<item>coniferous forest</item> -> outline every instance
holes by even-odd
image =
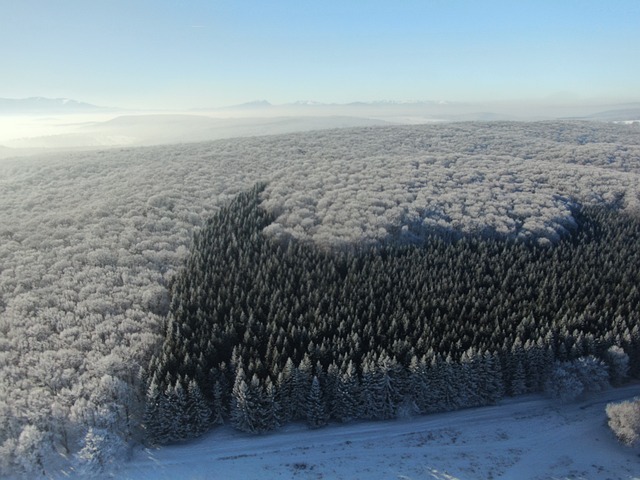
[[[636,217],[603,207],[574,207],[575,227],[554,245],[493,237],[432,235],[419,244],[330,249],[299,241],[270,238],[262,233],[274,218],[260,207],[262,184],[242,193],[212,217],[195,236],[186,264],[173,281],[163,343],[147,369],[146,429],[151,442],[164,443],[199,435],[216,424],[228,423],[245,432],[264,432],[293,421],[306,421],[311,428],[358,419],[387,419],[404,415],[429,413],[494,403],[503,396],[541,391],[558,363],[579,362],[594,379],[611,358],[611,347],[624,350],[635,376],[640,366],[640,222]]]

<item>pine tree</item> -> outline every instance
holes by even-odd
[[[414,355],[409,366],[408,389],[411,400],[415,406],[417,413],[426,413],[429,411],[427,385],[427,367],[424,359],[420,360]]]
[[[376,419],[377,407],[376,403],[378,394],[377,390],[375,365],[370,357],[363,360],[362,370],[361,393],[362,418],[367,419]]]
[[[322,397],[322,393],[320,383],[317,376],[313,376],[311,387],[307,399],[306,414],[308,426],[313,429],[325,426],[328,422],[328,417],[325,403]]]
[[[458,405],[462,408],[478,406],[483,403],[482,396],[481,385],[486,382],[485,374],[488,373],[482,367],[481,360],[472,347],[462,354],[459,369],[459,383],[460,387]]]
[[[335,385],[334,406],[331,416],[341,422],[346,422],[363,417],[362,409],[360,404],[361,392],[360,382],[353,362],[350,361],[345,371],[341,373],[339,378]]]
[[[246,382],[244,368],[239,365],[236,369],[236,377],[232,392],[231,408],[230,417],[231,423],[236,429],[250,433],[256,433],[256,428],[255,411],[257,407]]]
[[[504,388],[502,371],[500,362],[495,355],[485,352],[483,356],[481,366],[482,372],[482,380],[479,386],[479,393],[482,400],[483,404],[494,404],[504,396]]]
[[[403,387],[401,381],[401,370],[394,359],[391,359],[384,353],[377,362],[375,375],[376,383],[376,401],[375,399],[376,409],[375,418],[386,419],[395,418],[402,396]]]
[[[281,410],[279,422],[283,424],[287,423],[293,419],[296,401],[294,398],[294,380],[296,373],[296,369],[290,357],[289,357],[282,372],[279,373],[277,380],[277,402],[280,406]]]
[[[460,397],[460,379],[461,377],[459,373],[460,367],[453,362],[451,356],[447,356],[444,362],[439,362],[440,377],[442,389],[442,395],[440,399],[440,404],[445,412],[457,409],[459,407]]]
[[[274,404],[268,396],[262,382],[256,374],[254,374],[249,385],[248,396],[251,400],[251,405],[252,427],[254,433],[263,433],[275,428],[276,424],[274,408]]]
[[[309,357],[306,353],[296,370],[293,377],[291,402],[293,410],[292,415],[293,420],[306,418],[307,395],[310,389],[313,377],[313,367]]]
[[[282,420],[283,410],[280,403],[276,385],[275,386],[268,376],[265,383],[265,390],[268,416],[267,427],[270,430],[277,428],[283,425]]]
[[[190,436],[196,436],[200,435],[208,430],[211,424],[211,410],[195,380],[191,380],[188,385],[188,396],[187,415],[190,427]]]
[[[214,384],[213,389],[213,399],[212,424],[224,424],[224,420],[227,409],[224,400],[224,392],[222,384],[220,380],[216,380]]]
[[[147,437],[153,442],[157,442],[162,443],[168,432],[167,433],[166,398],[159,390],[155,373],[150,382],[146,393],[144,419],[144,426],[146,430]]]
[[[168,441],[177,440],[182,440],[188,438],[191,434],[191,426],[188,414],[188,402],[187,395],[181,381],[179,379],[173,387],[168,386],[165,395],[167,399],[168,412],[171,416],[170,426],[170,431]]]

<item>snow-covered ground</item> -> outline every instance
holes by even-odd
[[[540,396],[527,396],[505,400],[501,405],[387,422],[369,422],[329,427],[311,432],[302,425],[292,425],[276,433],[255,437],[236,432],[227,427],[220,428],[197,440],[181,445],[136,451],[131,461],[122,466],[115,477],[133,480],[154,479],[422,479],[640,479],[640,450],[624,447],[618,443],[606,425],[605,406],[608,402],[640,395],[640,385],[636,384],[624,388],[608,390],[578,403],[560,405]]]

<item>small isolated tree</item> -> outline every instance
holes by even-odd
[[[608,424],[618,439],[627,446],[632,446],[636,444],[640,441],[640,397],[636,397],[631,401],[626,401],[618,403],[611,403],[606,406],[606,411],[608,418]]]

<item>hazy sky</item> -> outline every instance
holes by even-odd
[[[640,100],[640,0],[415,0],[317,0],[253,1],[231,0],[0,0],[0,97],[18,98],[31,96],[68,97],[97,104],[130,107],[182,108],[220,106],[260,99],[278,103],[306,100],[341,102],[380,100],[429,100],[474,101],[526,99],[550,99],[554,101],[615,101]]]

